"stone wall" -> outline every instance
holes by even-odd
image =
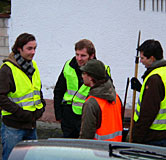
[[[8,30],[9,25],[8,27],[8,21],[9,17],[4,17],[0,15],[0,64],[2,64],[2,60],[9,55],[9,43]]]

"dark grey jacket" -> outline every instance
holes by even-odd
[[[79,138],[86,139],[93,139],[97,129],[100,127],[101,123],[101,111],[100,107],[97,102],[94,98],[90,98],[84,103],[83,108],[82,120],[81,125],[81,129]],[[90,90],[89,96],[93,96],[104,99],[108,100],[110,102],[115,101],[116,97],[116,93],[114,89],[113,85],[110,80],[105,81],[107,82],[95,84]]]

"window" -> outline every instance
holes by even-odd
[[[139,0],[139,10],[142,11],[148,10],[160,12],[166,12],[166,0]]]
[[[11,0],[0,0],[0,14],[10,14],[11,12]]]

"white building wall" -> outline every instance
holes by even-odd
[[[43,86],[44,98],[53,99],[53,89],[64,64],[66,60],[71,59],[74,55],[74,44],[79,40],[85,38],[90,39],[96,47],[97,53],[97,58],[103,61],[103,62],[111,67],[111,73],[116,89],[123,101],[125,92],[127,77],[131,78],[134,74],[136,49],[139,29],[141,32],[141,44],[144,40],[153,38],[160,41],[165,52],[166,40],[166,11],[153,12],[151,6],[151,0],[146,0],[146,11],[139,10],[139,0],[69,0],[15,0],[12,3],[9,33],[9,46],[11,48],[17,36],[24,32],[32,33],[36,36],[38,44],[35,60],[37,61],[41,75],[42,82]],[[132,97],[132,91],[129,86],[128,94],[127,105],[131,105]],[[141,76],[145,69],[140,63],[139,65],[138,77],[142,82]]]

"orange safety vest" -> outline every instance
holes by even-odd
[[[123,128],[122,125],[121,108],[121,102],[118,95],[116,95],[116,104],[115,102],[109,103],[107,100],[99,98],[93,96],[89,96],[86,100],[86,101],[90,98],[95,98],[99,105],[101,110],[101,116],[102,116],[101,120],[101,124],[100,128],[96,130],[95,136],[94,139],[97,140],[111,141],[122,142],[122,132]]]

